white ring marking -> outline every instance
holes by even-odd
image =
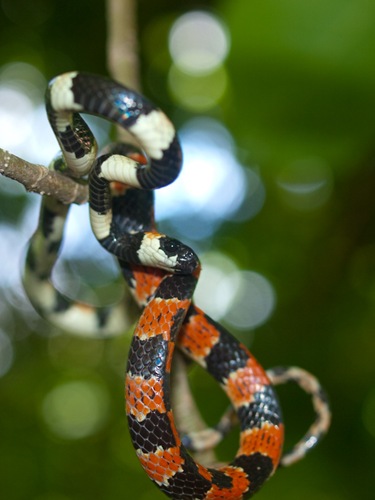
[[[109,236],[110,232],[112,217],[112,211],[110,210],[104,214],[100,214],[91,208],[90,207],[89,213],[90,221],[92,229],[97,239],[100,240],[105,238]]]
[[[175,136],[175,130],[173,125],[163,112],[159,110],[155,110],[146,115],[141,115],[133,125],[129,127],[129,131],[139,140],[146,153],[153,159],[160,160],[163,156],[163,151],[168,149]]]
[[[101,172],[98,176],[105,179],[108,181],[114,181],[121,182],[127,185],[138,188],[140,187],[137,176],[138,163],[130,158],[120,155],[116,154],[111,156],[101,164]]]
[[[79,104],[75,102],[74,95],[72,89],[72,80],[77,76],[78,72],[69,72],[71,73],[66,73],[59,76],[53,81],[51,88],[51,95],[50,93],[51,104],[54,110],[58,112],[63,111],[82,111],[83,107]]]

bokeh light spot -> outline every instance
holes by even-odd
[[[266,193],[265,186],[257,168],[250,168],[248,167],[243,170],[247,180],[247,193],[241,204],[240,208],[235,213],[231,215],[230,219],[236,221],[245,221],[253,218],[260,212],[264,205],[266,197]]]
[[[45,78],[39,70],[32,65],[22,62],[17,62],[0,67],[0,131],[2,139],[2,148],[8,150],[13,154],[32,162],[47,165],[60,149],[48,121],[45,108],[44,96],[47,85]],[[89,116],[87,120],[99,144],[108,136],[110,123],[97,117]]]
[[[265,277],[258,273],[251,271],[240,271],[240,279],[236,278],[235,282],[238,283],[233,301],[226,316],[226,321],[235,327],[242,330],[250,329],[261,326],[269,319],[274,309],[276,301],[276,297],[274,289],[271,284]],[[229,282],[235,283],[232,276],[228,277]]]
[[[208,73],[216,69],[224,61],[230,46],[228,31],[220,20],[215,16],[207,12],[201,11],[194,11],[185,14],[178,18],[171,28],[169,38],[169,48],[173,61],[178,68],[186,73],[190,74],[199,75]]]
[[[72,206],[69,213],[64,234],[64,242],[62,251],[53,271],[53,280],[60,291],[70,297],[86,301],[93,304],[98,304],[98,294],[99,288],[113,283],[119,275],[119,270],[115,258],[99,244],[91,229],[87,205],[83,206]],[[108,304],[118,298],[116,290],[113,297],[108,291]]]
[[[0,286],[6,287],[10,288],[20,283],[20,277],[21,271],[20,269],[21,257],[24,251],[23,244],[27,242],[20,236],[20,226],[7,224],[0,224],[0,230],[2,237],[2,243],[0,246],[0,259],[3,259],[2,262],[6,262],[7,266],[2,266],[0,270]]]
[[[333,184],[333,176],[331,168],[322,160],[318,158],[308,158],[294,163],[283,169],[278,177],[277,182],[281,195],[283,201],[289,206],[300,211],[312,211],[324,205],[328,200],[332,192]]]
[[[201,255],[202,271],[194,296],[194,299],[199,307],[216,320],[220,320],[225,316],[233,301],[235,292],[238,284],[233,282],[239,278],[238,269],[234,261],[227,256],[219,252],[209,252]],[[227,281],[228,276],[232,277],[232,284]]]
[[[28,139],[32,132],[33,114],[33,104],[29,97],[18,90],[1,84],[0,91],[0,106],[1,110],[0,117],[0,134],[4,143],[8,149],[14,149],[14,147],[21,144]]]
[[[247,330],[260,326],[268,320],[274,309],[276,301],[276,294],[271,284],[265,277],[258,273],[246,270],[240,270],[229,257],[219,253],[212,252],[202,255],[202,274],[195,295],[196,304],[216,320],[222,320],[239,330]]]
[[[32,102],[43,101],[45,92],[46,80],[42,73],[34,66],[28,63],[22,62],[12,62],[5,65],[0,68],[0,85],[4,85],[16,90],[19,92],[28,96]]]
[[[178,105],[190,111],[199,112],[207,111],[216,106],[223,97],[227,88],[228,80],[227,73],[224,66],[220,66],[213,71],[207,74],[197,76],[188,74],[182,71],[176,66],[172,64],[168,77],[169,88],[172,96]]]
[[[189,121],[179,132],[184,154],[184,165],[180,176],[173,184],[156,193],[156,214],[158,220],[171,218],[171,223],[175,225],[179,235],[195,239],[199,239],[210,236],[217,227],[219,223],[232,217],[238,211],[246,196],[247,186],[247,177],[243,168],[236,160],[233,148],[233,142],[229,133],[221,124],[214,120],[201,118]],[[180,221],[189,217],[193,224]]]
[[[100,385],[96,383],[88,381],[72,381],[57,386],[48,393],[44,399],[42,407],[42,414],[45,422],[50,431],[61,438],[70,439],[79,439],[87,437],[97,432],[104,424],[108,415],[109,403],[109,397],[107,391]]]

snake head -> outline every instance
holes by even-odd
[[[191,248],[177,240],[166,236],[162,236],[159,241],[160,245],[160,251],[165,255],[169,262],[173,262],[170,270],[174,273],[181,274],[195,274],[200,267],[200,263],[197,255]]]

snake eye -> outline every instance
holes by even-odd
[[[181,247],[181,243],[174,239],[170,238],[161,238],[160,242],[160,246],[161,248],[168,257],[174,256],[178,254]]]

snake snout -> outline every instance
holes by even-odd
[[[180,274],[192,274],[200,267],[200,263],[197,255],[191,248],[177,240],[173,238],[165,237],[160,240],[161,249],[170,259],[174,259],[173,272]]]
[[[177,261],[178,267],[176,270],[178,270],[182,273],[190,274],[194,274],[194,272],[200,268],[200,262],[198,257],[194,251],[189,247],[185,245],[181,245],[181,253],[179,253]]]

